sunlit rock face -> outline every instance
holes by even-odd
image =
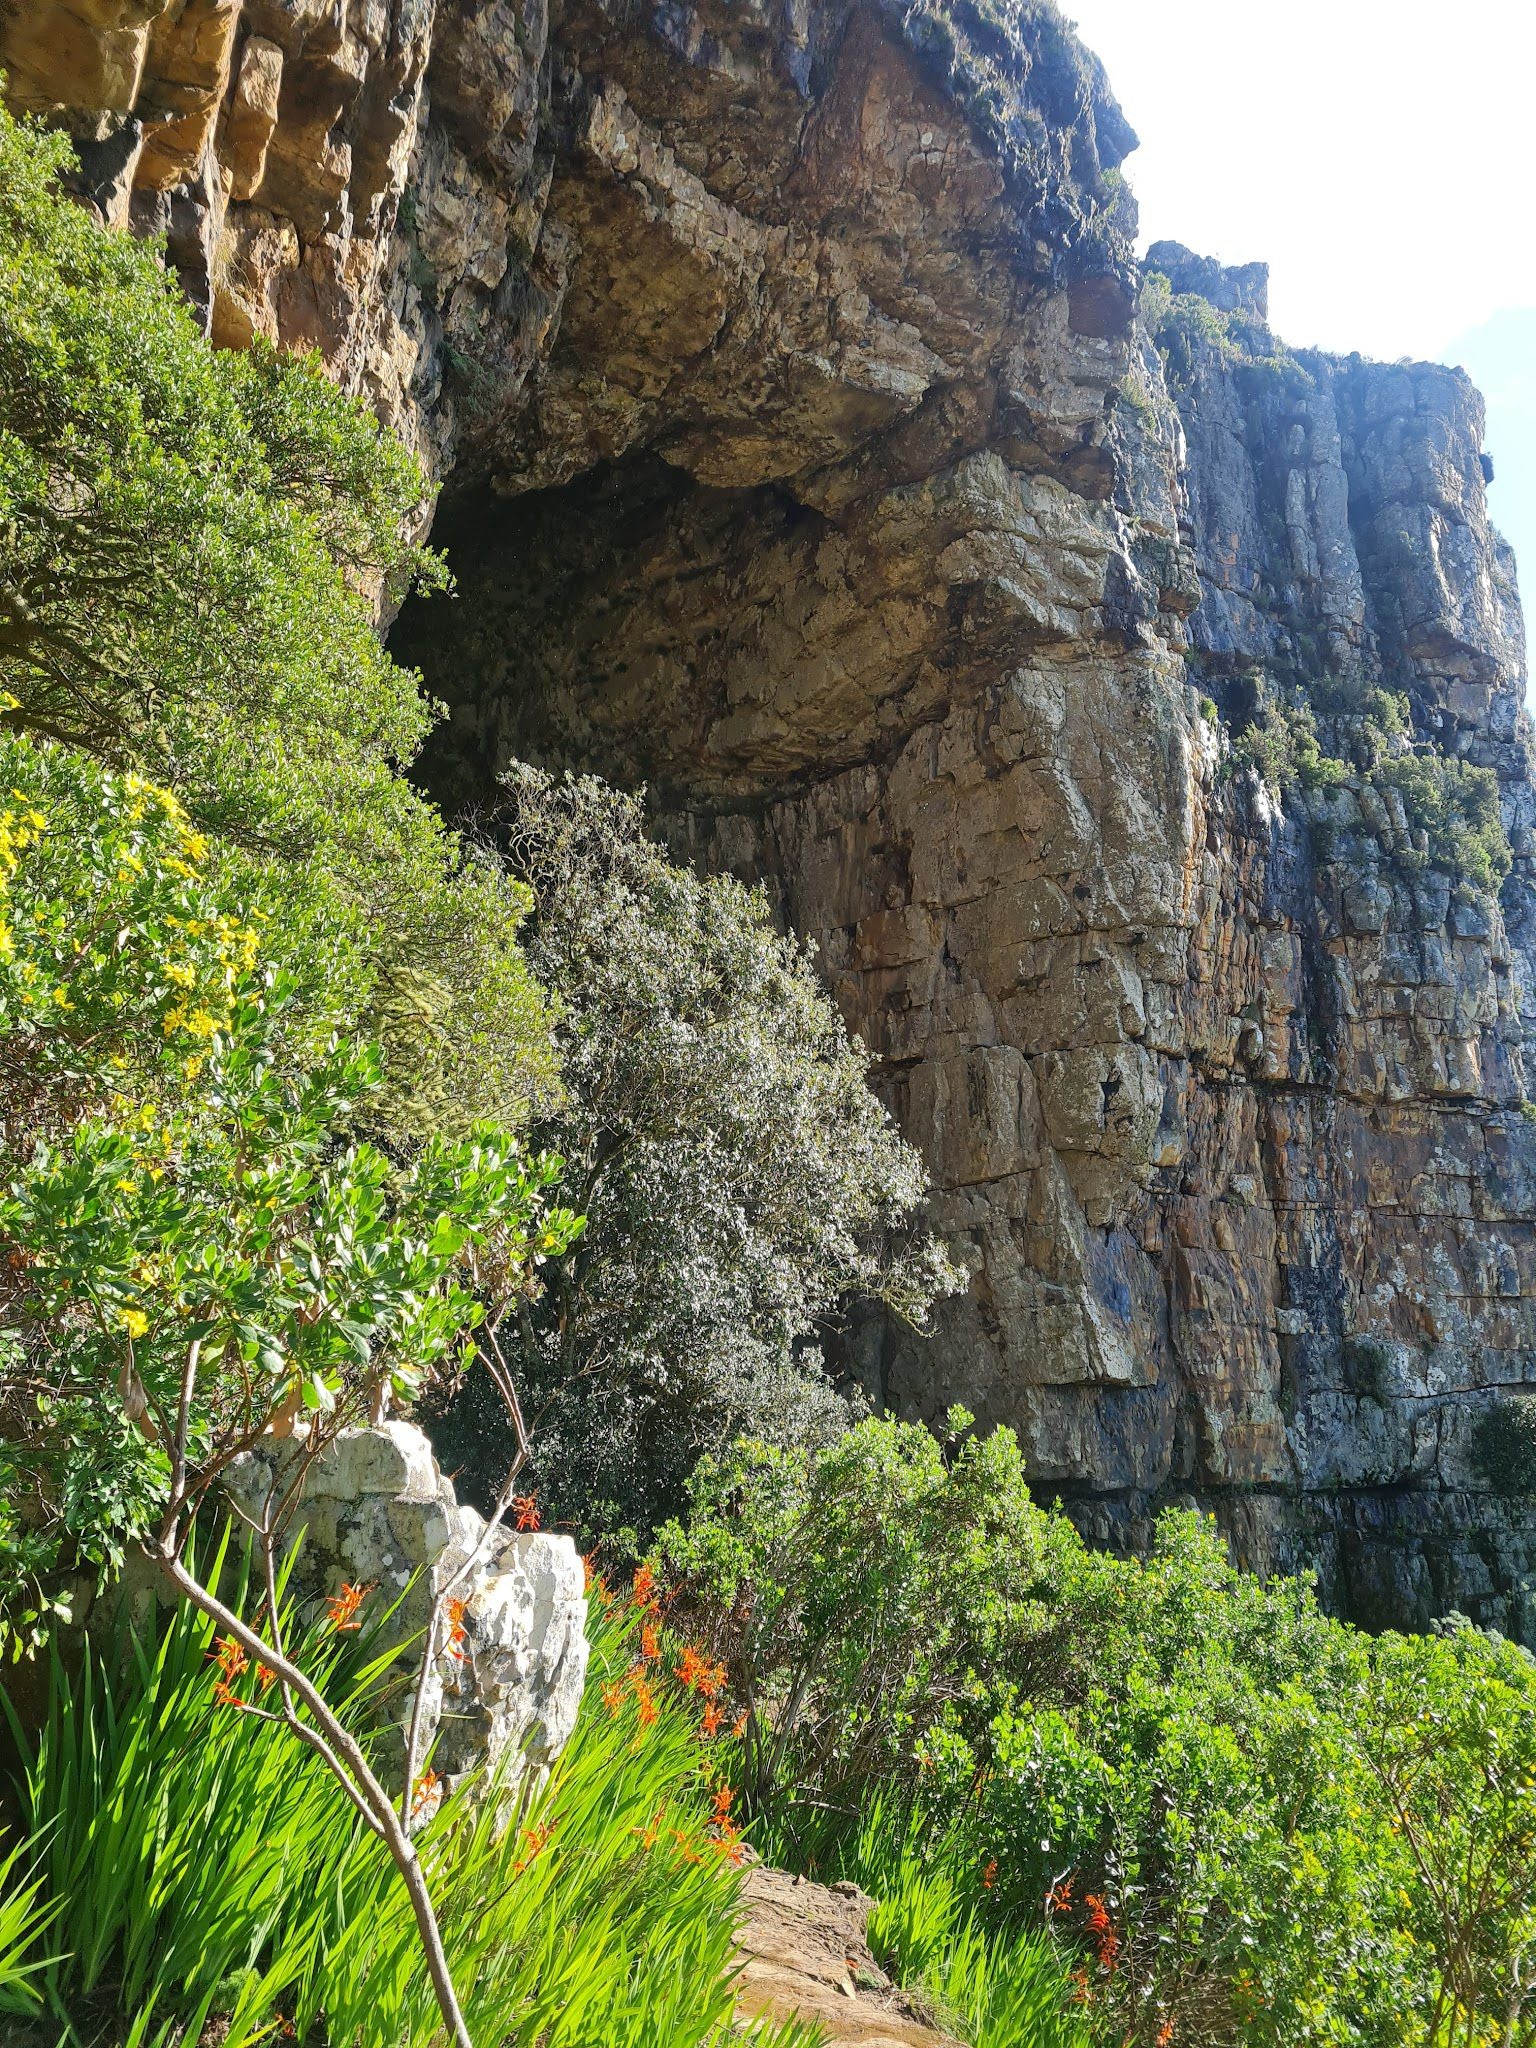
[[[437,525],[461,592],[407,611],[396,640],[453,714],[423,772],[449,803],[484,801],[513,752],[649,785],[659,821],[693,858],[766,879],[877,1058],[880,1086],[934,1171],[936,1216],[971,1276],[929,1340],[881,1323],[854,1332],[847,1365],[881,1401],[929,1417],[956,1401],[1019,1430],[1038,1480],[1106,1541],[1141,1541],[1159,1505],[1195,1499],[1218,1512],[1248,1563],[1316,1563],[1329,1599],[1368,1620],[1421,1623],[1452,1607],[1532,1635],[1536,1530],[1529,1504],[1492,1492],[1473,1443],[1479,1414],[1536,1386],[1536,1129],[1522,1113],[1531,1022],[1533,805],[1519,618],[1509,558],[1486,521],[1479,400],[1458,372],[1284,354],[1264,337],[1263,270],[1223,271],[1170,246],[1153,253],[1175,286],[1244,323],[1245,345],[1198,335],[1170,370],[1138,320],[1133,208],[1117,170],[1132,140],[1096,66],[1039,0],[1002,28],[964,5],[600,6],[465,0],[214,4],[62,0],[0,16],[13,92],[71,121],[104,213],[171,231],[170,252],[216,338],[309,344],[421,447],[445,484]],[[1426,862],[1410,817],[1358,781],[1279,799],[1229,760],[1229,736],[1257,692],[1288,684],[1404,692],[1418,740],[1496,771],[1515,864],[1497,903]],[[86,62],[36,29],[68,14]]]

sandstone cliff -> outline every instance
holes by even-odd
[[[857,1332],[851,1363],[877,1397],[930,1416],[954,1400],[1020,1429],[1036,1472],[1097,1535],[1133,1540],[1169,1499],[1214,1506],[1250,1563],[1313,1561],[1334,1601],[1364,1619],[1421,1622],[1451,1607],[1533,1635],[1531,1504],[1492,1491],[1472,1446],[1478,1415],[1536,1381],[1536,1128],[1523,1112],[1536,977],[1536,809],[1513,567],[1485,514],[1481,403],[1458,372],[1287,354],[1265,329],[1262,270],[1224,272],[1171,246],[1153,253],[1186,313],[1172,353],[1138,319],[1133,206],[1118,169],[1135,138],[1049,0],[898,7],[895,0],[633,0],[0,0],[0,55],[13,95],[81,137],[82,187],[114,222],[156,228],[215,339],[311,345],[423,449],[446,483],[438,523],[462,596],[403,617],[397,638],[454,714],[428,774],[448,801],[481,797],[513,750],[647,782],[671,833],[698,858],[769,878],[877,1057],[888,1098],[934,1168],[938,1216],[973,1277],[928,1342],[887,1326]],[[1383,685],[1409,699],[1414,747],[1493,770],[1515,863],[1496,900],[1440,863],[1414,816],[1360,774],[1281,799],[1231,760],[1230,739],[1275,692],[1355,704]]]

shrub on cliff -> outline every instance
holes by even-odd
[[[762,892],[672,866],[644,833],[639,802],[590,779],[555,780],[525,768],[509,781],[509,857],[536,897],[528,938],[530,960],[564,1007],[559,1032],[566,1097],[537,1134],[566,1159],[566,1196],[588,1219],[580,1248],[519,1322],[512,1355],[530,1412],[543,1412],[534,1442],[546,1507],[611,1536],[625,1524],[647,1529],[677,1504],[681,1482],[701,1451],[746,1430],[784,1441],[825,1442],[848,1418],[823,1374],[818,1339],[848,1297],[874,1299],[916,1322],[951,1275],[941,1252],[911,1227],[925,1184],[921,1163],[868,1089],[868,1059],[817,982],[807,952],[775,930]],[[446,1462],[474,1469],[497,1432],[471,1385],[435,1431]]]
[[[870,1421],[820,1453],[742,1446],[694,1475],[692,1520],[663,1531],[659,1552],[677,1617],[726,1668],[733,1709],[745,1714],[737,1769],[747,1800],[767,1817],[780,1852],[823,1865],[875,1795],[906,1801],[941,1861],[968,1844],[976,1910],[994,1926],[1048,1925],[1076,1966],[1085,2004],[1133,2048],[1248,2042],[1394,2044],[1525,2038],[1536,2015],[1536,1972],[1529,1960],[1536,1896],[1536,1662],[1515,1646],[1460,1625],[1432,1638],[1369,1638],[1322,1615],[1304,1581],[1263,1582],[1235,1571],[1214,1532],[1193,1516],[1166,1516],[1147,1560],[1092,1553],[1064,1518],[1031,1503],[1011,1433],[939,1443],[919,1428]]]
[[[244,887],[260,887],[275,915],[268,948],[321,965],[324,1003],[355,1016],[372,1005],[394,1060],[392,1111],[407,1124],[480,1113],[515,1118],[550,1079],[544,1014],[513,937],[526,899],[493,865],[476,860],[401,778],[432,722],[413,675],[388,659],[375,633],[372,591],[393,599],[437,566],[405,537],[419,521],[425,484],[415,461],[311,363],[264,348],[217,354],[204,341],[152,250],[105,231],[57,189],[70,145],[0,113],[0,685],[5,723],[74,744],[173,788]]]

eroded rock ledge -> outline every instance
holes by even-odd
[[[83,175],[108,217],[170,228],[170,252],[217,339],[310,343],[424,449],[447,483],[439,522],[462,596],[401,620],[398,640],[454,714],[428,772],[449,801],[480,798],[510,750],[647,781],[671,833],[698,858],[769,878],[879,1059],[882,1086],[936,1173],[938,1217],[973,1276],[929,1343],[884,1326],[858,1332],[850,1365],[883,1400],[932,1416],[954,1401],[1019,1428],[1044,1491],[1060,1490],[1094,1534],[1133,1540],[1170,1499],[1214,1506],[1251,1564],[1316,1562],[1330,1598],[1364,1619],[1421,1622],[1451,1607],[1532,1635],[1536,1524],[1477,1470],[1470,1432],[1490,1402],[1536,1391],[1536,1130],[1524,1115],[1533,1004],[1533,799],[1521,632],[1510,559],[1486,520],[1479,400],[1458,372],[1192,343],[1173,381],[1135,314],[1134,211],[1117,169],[1132,140],[1100,74],[1043,0],[1009,14],[825,0],[745,7],[498,0],[47,0],[0,15],[13,92],[83,135]],[[1516,862],[1496,904],[1418,860],[1410,821],[1357,785],[1280,803],[1223,765],[1224,733],[1256,686],[1335,681],[1404,692],[1419,742],[1495,770]],[[1159,251],[1177,286],[1262,329],[1264,279]]]

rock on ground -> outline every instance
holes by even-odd
[[[458,1503],[452,1483],[440,1472],[423,1431],[395,1419],[375,1427],[343,1430],[309,1466],[289,1530],[289,1541],[304,1537],[291,1584],[300,1598],[327,1599],[345,1583],[371,1587],[375,1601],[399,1601],[392,1627],[403,1640],[420,1636],[439,1592],[463,1600],[460,1640],[450,1645],[445,1626],[428,1679],[422,1743],[445,1782],[520,1755],[526,1768],[545,1770],[563,1748],[575,1726],[588,1659],[583,1563],[569,1536],[499,1529],[487,1539],[485,1520],[472,1508]],[[240,1459],[229,1486],[247,1513],[260,1514],[262,1504],[285,1479],[294,1447]],[[421,1652],[408,1653],[413,1669]]]

